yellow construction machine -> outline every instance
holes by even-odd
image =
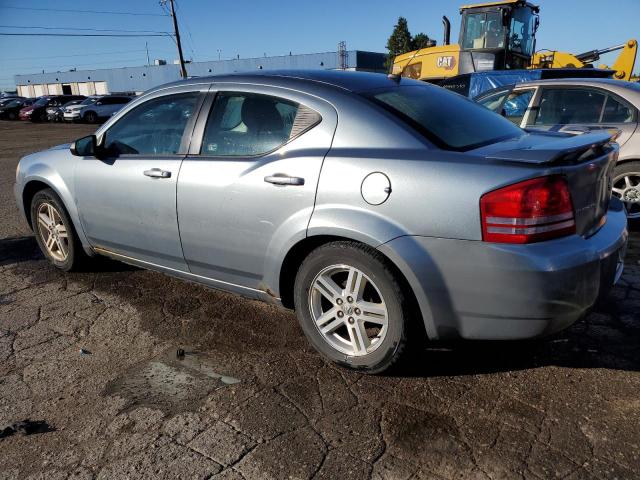
[[[443,16],[444,30],[444,38],[443,45],[424,48],[397,56],[392,67],[392,74],[433,82],[437,82],[461,74],[491,70],[570,68],[592,67],[602,54],[617,50],[623,50],[612,67],[614,77],[618,79],[629,80],[632,74],[638,47],[637,40],[630,40],[623,44],[601,50],[595,50],[576,55],[570,53],[557,51],[546,51],[535,52],[535,37],[539,24],[539,7],[524,0],[504,0],[460,7],[461,21],[459,44],[450,44],[450,21]]]

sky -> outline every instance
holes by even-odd
[[[227,1],[203,0],[176,0],[185,57],[197,61],[237,57],[251,57],[335,51],[339,41],[346,41],[347,49],[386,52],[386,42],[399,15],[406,17],[412,34],[423,32],[442,43],[441,17],[446,14],[452,22],[452,42],[457,42],[460,20],[458,8],[465,0],[333,0],[314,1],[294,0]],[[172,30],[171,19],[157,0],[54,0],[0,0],[0,33],[107,33],[159,35],[143,37],[90,37],[0,36],[0,89],[14,88],[13,74],[28,73],[144,65],[147,61],[147,45],[150,59],[161,58],[170,61],[177,57],[174,41],[164,33]],[[629,39],[640,37],[640,0],[532,0],[541,7],[537,47],[578,53],[620,44]],[[603,57],[599,63],[613,64],[616,52]],[[128,13],[124,14],[79,12],[79,10]],[[640,57],[634,70],[640,72]],[[27,29],[15,27],[45,27]],[[65,30],[66,28],[95,30]]]

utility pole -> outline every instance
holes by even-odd
[[[148,42],[145,42],[146,53],[147,61],[147,66],[150,66],[150,62],[148,46]]]
[[[181,43],[177,18],[175,13],[174,0],[169,0],[174,29],[176,42],[179,56],[181,75],[182,78],[187,78],[187,73],[186,69],[182,50]]]

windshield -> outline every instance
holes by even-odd
[[[499,115],[456,93],[437,87],[426,85],[422,86],[416,85],[375,90],[364,95],[413,127],[438,146],[445,149],[465,151],[499,141],[524,135],[524,131]]]
[[[33,107],[39,107],[46,106],[50,98],[42,97],[33,103]]]
[[[532,11],[529,7],[522,7],[514,9],[511,24],[511,30],[509,40],[509,50],[529,56],[533,55],[535,28],[535,17]]]
[[[504,28],[502,22],[502,14],[499,12],[487,12],[485,13],[466,13],[464,23],[464,30],[462,42],[462,48],[469,49],[504,48]]]
[[[6,107],[14,107],[19,106],[23,104],[22,100],[20,100],[16,99],[9,102],[4,105]]]
[[[90,105],[96,102],[99,99],[96,97],[89,97],[85,99],[78,105]]]

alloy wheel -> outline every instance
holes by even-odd
[[[640,172],[636,173],[631,172],[622,174],[614,178],[613,183],[612,191],[614,195],[624,202],[627,210],[627,217],[631,219],[640,218]]]
[[[53,204],[45,202],[39,205],[37,212],[38,228],[42,242],[50,256],[55,260],[61,262],[65,262],[69,254],[69,243],[68,230],[60,214]]]
[[[312,318],[321,335],[334,349],[351,356],[362,356],[371,353],[383,342],[388,326],[388,311],[380,290],[370,278],[357,268],[343,264],[326,267],[314,278],[309,294],[309,306]]]

